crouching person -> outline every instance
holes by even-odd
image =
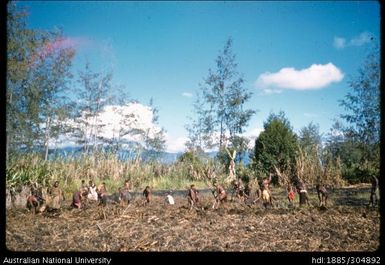
[[[168,205],[174,205],[175,203],[175,201],[172,195],[171,196],[171,191],[169,191],[166,196],[165,200],[165,204]]]
[[[37,188],[37,186],[32,186],[31,189],[31,193],[27,198],[26,206],[29,210],[30,211],[34,213],[38,213],[42,211],[39,210],[42,209],[45,202],[45,200],[43,196],[43,188]],[[33,208],[33,212],[32,210]]]
[[[98,199],[97,187],[96,186],[93,182],[92,180],[89,181],[88,192],[87,199],[91,201],[97,201]]]
[[[72,203],[72,207],[79,209],[81,208],[82,204],[82,202],[83,196],[81,191],[76,191],[75,193],[74,191]]]

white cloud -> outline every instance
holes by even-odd
[[[188,137],[184,136],[176,137],[172,137],[168,134],[166,132],[166,151],[172,153],[185,152],[186,148],[185,143],[189,140]],[[249,144],[249,148],[253,148],[255,140],[264,129],[263,128],[255,127],[256,128],[251,128],[251,129],[242,134],[242,136],[247,138],[250,140]],[[219,140],[219,132],[213,134],[212,139],[214,141],[218,142]],[[206,152],[217,151],[218,147],[213,147],[215,148],[206,148],[204,151]],[[229,144],[226,140],[225,145]],[[228,133],[225,137],[229,137]]]
[[[184,152],[186,149],[185,143],[188,141],[188,138],[183,136],[181,137],[176,137],[178,138],[171,137],[168,135],[166,135],[166,151],[171,153]]]
[[[250,141],[248,146],[249,148],[253,148],[255,143],[255,139],[260,135],[260,133],[264,131],[264,128],[256,127],[255,127],[251,129],[242,134],[242,136],[248,138]]]
[[[362,32],[360,35],[355,37],[350,40],[349,44],[352,46],[361,46],[367,43],[369,43],[372,38],[372,34],[368,32]]]
[[[193,94],[188,92],[184,92],[183,91],[182,96],[187,97],[192,97],[193,95]]]
[[[89,122],[94,128],[102,124],[103,126],[98,135],[106,139],[116,139],[123,130],[127,131],[131,129],[137,129],[147,131],[150,138],[152,137],[162,129],[159,126],[153,123],[153,113],[151,107],[143,105],[139,103],[130,103],[124,106],[112,105],[106,106],[96,118],[97,119],[90,119]],[[85,120],[85,112],[83,116],[75,121],[70,120],[66,121],[71,126],[80,128],[88,135],[90,135],[92,128],[88,127],[88,131],[81,127],[80,121]],[[60,137],[60,141],[55,143],[59,146],[63,146],[74,145],[74,140],[69,135],[65,136]],[[128,134],[120,137],[125,140],[141,142],[142,140],[141,136],[137,135]]]
[[[324,65],[318,64],[314,64],[309,67],[305,69],[297,70],[291,67],[283,68],[276,73],[272,73],[268,72],[261,74],[258,78],[256,82],[256,87],[263,90],[267,94],[278,93],[283,89],[306,90],[314,90],[322,88],[327,86],[334,82],[340,82],[344,76],[340,69],[333,64],[329,63]]]
[[[373,34],[372,34],[369,32],[366,31],[359,34],[360,35],[353,37],[348,43],[345,38],[341,37],[334,37],[333,46],[337,49],[343,49],[350,46],[361,46],[366,44],[370,42],[373,38]]]
[[[276,89],[265,88],[257,95],[268,95],[275,94],[279,94],[283,91],[282,90],[275,88]]]
[[[342,49],[345,48],[346,44],[346,42],[345,38],[338,37],[334,37],[334,41],[333,43],[334,47],[338,49]]]

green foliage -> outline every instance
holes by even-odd
[[[47,31],[27,29],[27,14],[26,9],[20,8],[14,2],[10,2],[8,6],[7,35],[7,142],[6,150],[7,160],[11,152],[15,152],[22,147],[28,150],[40,150],[45,147],[47,159],[49,140],[63,132],[62,120],[66,118],[69,104],[66,96],[69,81],[72,77],[70,73],[71,62],[74,56],[74,49],[62,45],[65,39],[60,31],[49,32]]]
[[[289,122],[285,116],[284,112],[280,112],[278,115],[271,113],[264,125],[264,131],[260,134],[255,143],[254,154],[252,158],[252,166],[257,173],[267,175],[271,172],[275,172],[275,166],[282,172],[291,172],[295,167],[295,157],[297,153],[297,140],[296,136],[293,132]]]
[[[322,137],[319,132],[319,125],[312,122],[311,122],[306,126],[304,127],[300,130],[298,139],[299,141],[300,146],[306,150],[308,152],[310,152],[315,149],[316,150],[321,147],[321,139]]]
[[[352,78],[349,83],[351,89],[344,99],[340,101],[340,105],[344,107],[347,112],[340,117],[347,122],[347,126],[336,120],[328,135],[325,152],[331,154],[334,159],[340,158],[342,165],[342,174],[345,179],[352,183],[363,182],[368,181],[372,174],[379,176],[380,166],[380,74],[379,53],[378,48],[375,48],[367,57],[362,66],[358,71],[358,75]]]
[[[243,87],[244,79],[236,70],[237,64],[235,60],[235,56],[232,51],[232,39],[230,38],[216,60],[216,70],[209,69],[209,74],[200,87],[200,93],[197,94],[197,100],[194,105],[196,115],[196,119],[192,121],[192,125],[188,126],[190,140],[189,145],[190,150],[195,144],[202,148],[205,146],[210,148],[219,145],[219,150],[223,149],[226,145],[226,135],[230,136],[230,143],[234,140],[236,136],[242,133],[255,111],[250,109],[245,109],[244,105],[251,97],[252,93]],[[219,134],[219,139],[216,139],[215,134]]]
[[[356,138],[360,142],[368,146],[367,155],[373,155],[370,149],[371,145],[378,143],[380,138],[380,123],[381,119],[380,114],[380,58],[378,48],[375,48],[367,57],[362,66],[358,71],[358,75],[350,80],[350,86],[351,90],[344,99],[340,101],[340,105],[344,107],[349,113],[340,116],[353,127],[349,128],[352,137]]]
[[[193,164],[200,163],[200,159],[199,159],[198,155],[194,154],[196,153],[192,151],[187,151],[178,157],[178,161],[184,163],[189,163]]]
[[[105,182],[109,192],[115,192],[121,187],[126,179],[130,181],[133,190],[140,191],[144,189],[144,186],[149,185],[155,189],[184,189],[192,183],[196,184],[199,188],[210,187],[210,182],[215,178],[222,182],[225,176],[221,174],[223,167],[212,160],[203,160],[204,157],[195,157],[188,153],[175,163],[167,165],[156,162],[152,162],[142,163],[138,160],[130,161],[120,161],[112,154],[99,153],[92,155],[85,155],[75,158],[58,159],[45,161],[41,156],[28,154],[18,155],[12,156],[6,168],[6,182],[8,187],[16,187],[34,182],[47,187],[51,185],[55,180],[59,180],[60,185],[69,197],[80,186],[81,180],[87,181],[92,180],[97,184]]]

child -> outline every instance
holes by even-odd
[[[152,198],[152,195],[150,186],[146,186],[146,187],[143,192],[144,199],[145,199],[143,204],[145,205],[149,204]]]

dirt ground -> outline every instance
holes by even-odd
[[[246,205],[239,202],[228,202],[215,211],[211,209],[213,197],[209,192],[202,192],[202,208],[190,210],[187,206],[187,199],[179,193],[174,195],[177,205],[165,205],[163,195],[156,195],[150,205],[143,207],[139,205],[141,200],[140,195],[128,206],[111,205],[104,208],[95,204],[89,204],[82,210],[68,208],[71,202],[66,201],[61,212],[36,215],[30,213],[25,209],[7,209],[6,220],[6,245],[9,250],[20,251],[141,251],[253,251],[261,252],[294,251],[374,251],[379,247],[380,225],[380,214],[378,208],[368,208],[369,189],[365,185],[335,190],[331,191],[330,205],[326,208],[318,207],[314,191],[309,191],[311,196],[311,206],[299,208],[297,196],[294,207],[288,207],[285,191],[272,191],[276,202],[274,207],[265,209],[262,205]]]

